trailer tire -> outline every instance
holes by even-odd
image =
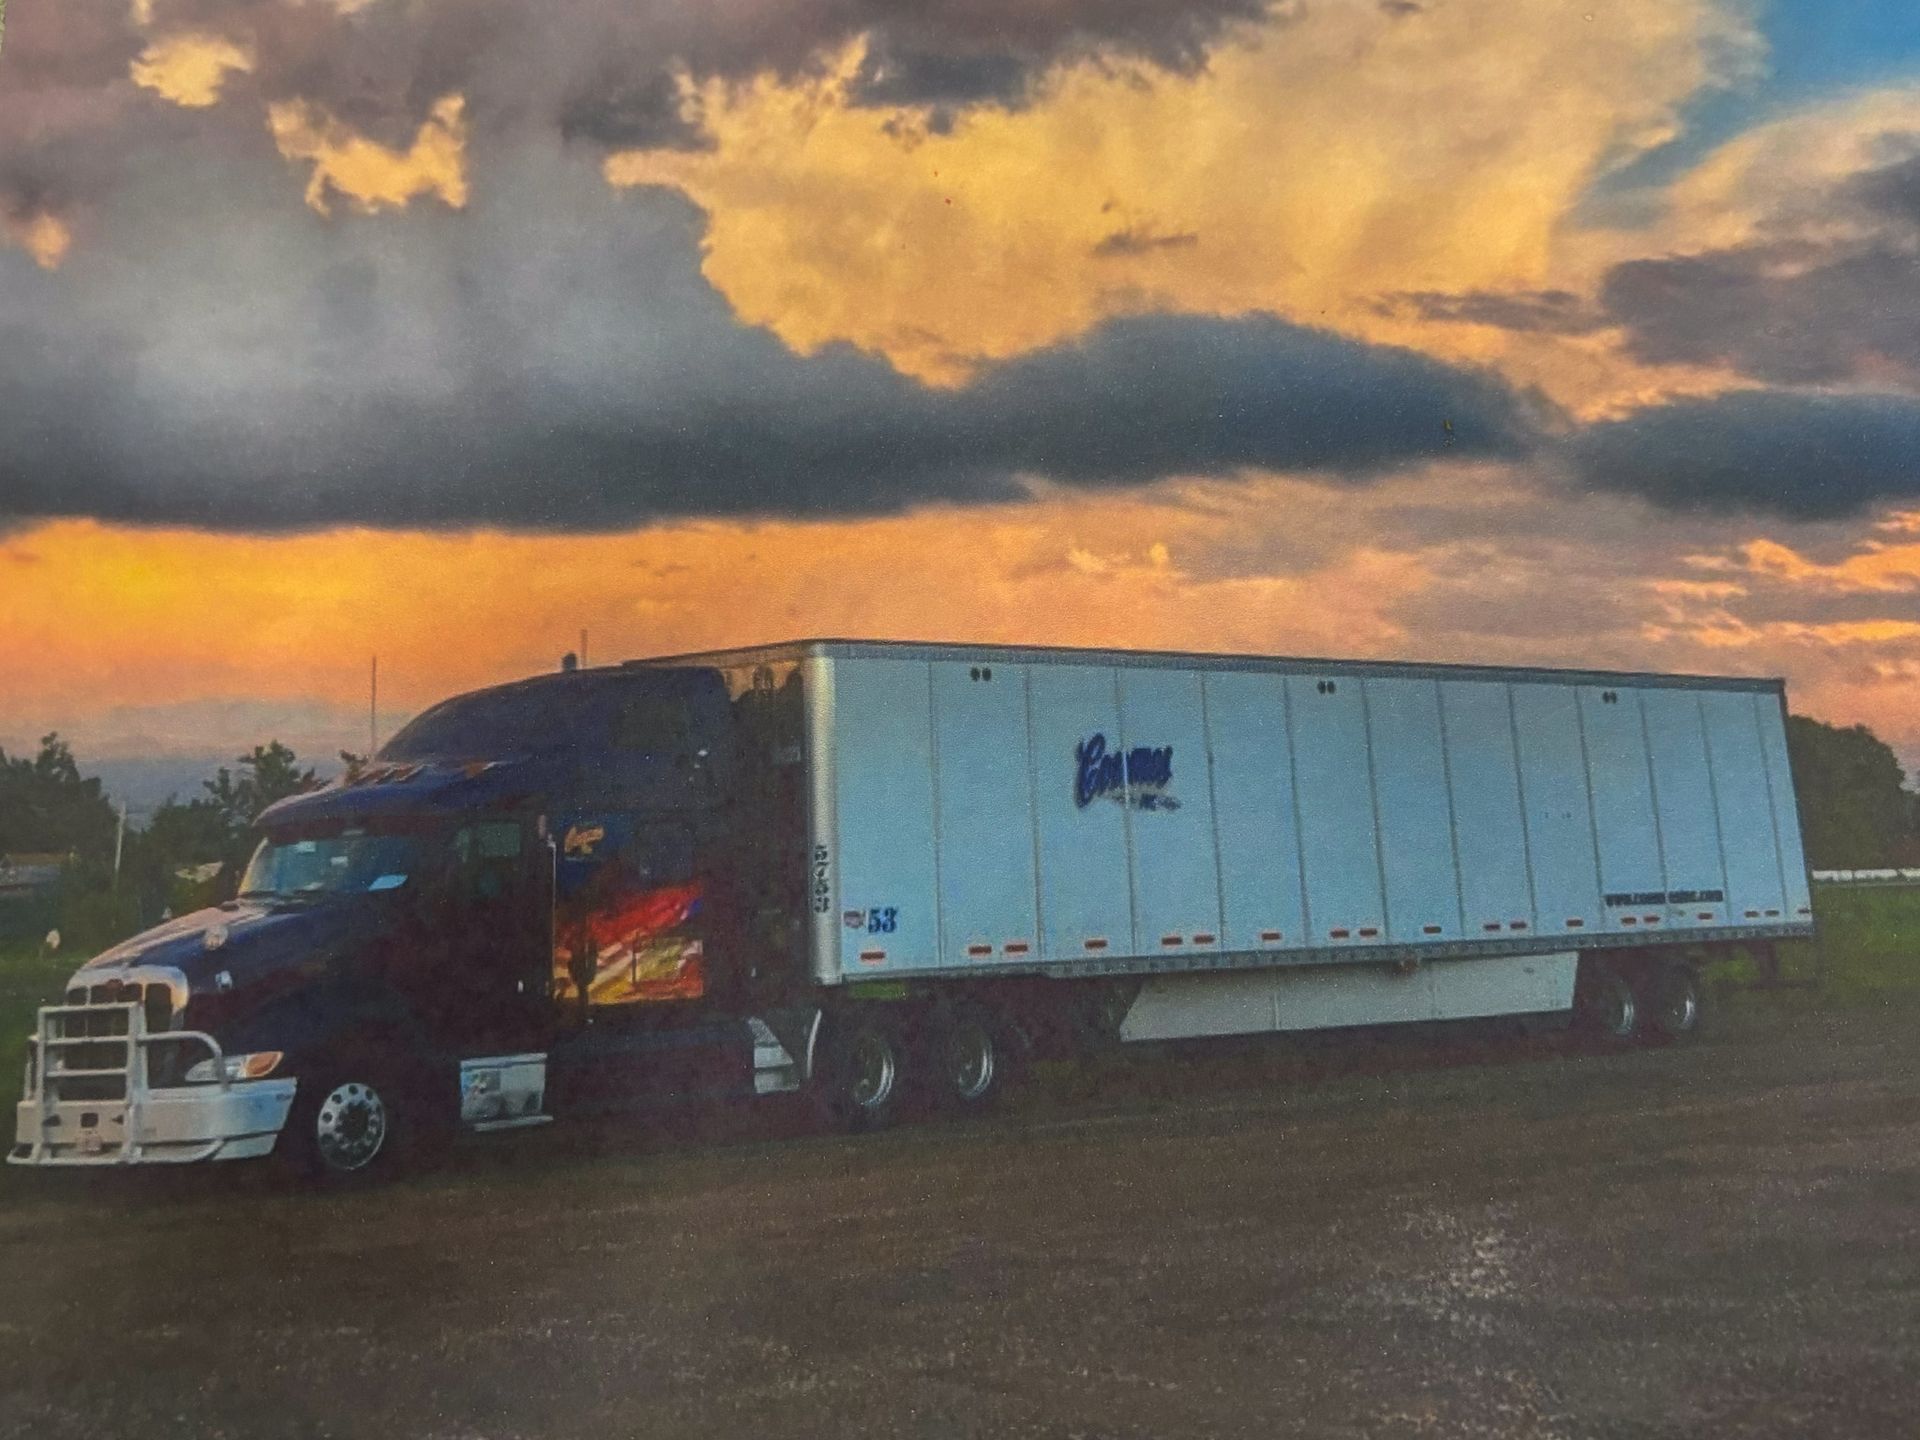
[[[1675,1043],[1691,1038],[1699,1032],[1704,1016],[1704,995],[1697,970],[1690,964],[1675,962],[1649,969],[1643,980],[1641,999],[1642,1022],[1650,1038],[1661,1043]]]
[[[853,1009],[829,1020],[824,1067],[818,1083],[817,1098],[826,1119],[837,1127],[855,1133],[885,1129],[898,1116],[911,1077],[910,1054],[899,1019],[873,1006]]]
[[[1579,1028],[1590,1037],[1610,1045],[1623,1045],[1633,1041],[1640,1027],[1642,1011],[1636,988],[1618,971],[1611,966],[1598,965],[1588,974],[1582,976],[1577,1000]]]
[[[1015,1066],[1015,1045],[1000,1017],[981,1004],[961,1004],[939,1014],[934,1027],[932,1069],[937,1102],[948,1111],[978,1113],[991,1109],[1004,1094]]]

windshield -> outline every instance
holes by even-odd
[[[280,896],[369,893],[399,889],[419,867],[421,843],[416,835],[345,833],[327,837],[262,841],[249,864],[240,889],[241,896]]]

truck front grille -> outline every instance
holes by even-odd
[[[66,1000],[70,1006],[116,1006],[135,1004],[141,1005],[148,1033],[163,1032],[173,1028],[175,1002],[173,988],[165,982],[116,979],[89,986],[76,986],[67,991]],[[93,1015],[62,1017],[85,1023],[102,1023],[113,1018],[111,1011]],[[125,1034],[123,1021],[121,1029],[87,1032]]]
[[[52,1039],[66,1043],[58,1044],[60,1068],[70,1071],[106,1073],[64,1075],[59,1080],[60,1094],[71,1100],[124,1100],[127,1092],[128,1038],[132,1020],[131,1006],[139,1008],[145,1034],[167,1033],[175,1026],[175,994],[168,982],[115,979],[92,985],[71,987],[66,994],[66,1006],[50,1014]],[[158,1086],[180,1083],[186,1053],[177,1045],[148,1052],[149,1083]]]

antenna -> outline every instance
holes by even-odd
[[[377,726],[377,705],[378,659],[376,654],[371,658],[369,709],[369,748],[368,757],[370,761],[378,749]]]
[[[582,669],[588,665],[588,632],[585,626],[580,629],[580,643],[578,653],[578,662]]]

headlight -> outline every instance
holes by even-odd
[[[223,1056],[218,1062],[219,1072],[215,1070],[216,1062],[210,1058],[199,1062],[189,1068],[184,1077],[187,1083],[212,1083],[220,1077],[229,1082],[264,1078],[276,1070],[283,1058],[283,1052],[267,1051]]]

